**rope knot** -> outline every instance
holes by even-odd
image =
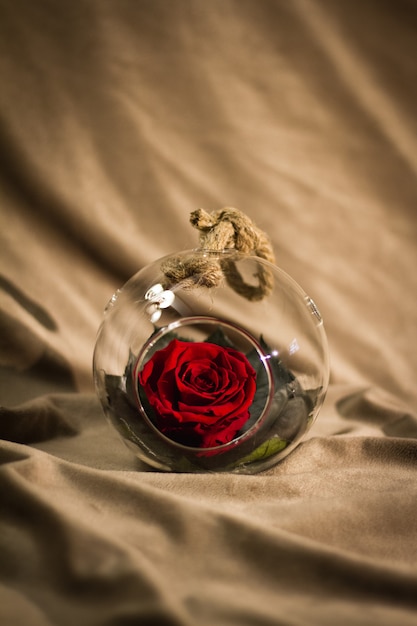
[[[231,248],[241,253],[254,255],[273,263],[275,262],[273,250],[268,238],[264,232],[256,228],[252,221],[242,212],[234,208],[228,207],[209,213],[203,209],[198,209],[190,214],[190,224],[199,231],[200,235],[199,239],[200,249],[210,252],[221,252]],[[190,288],[194,286],[217,287],[225,276],[227,282],[236,292],[250,300],[260,300],[271,292],[273,285],[272,273],[268,267],[260,264],[256,276],[259,285],[248,285],[241,276],[238,270],[234,259],[226,257],[220,260],[218,258],[202,257],[195,255],[185,261],[177,257],[172,257],[163,264],[162,270],[169,279],[177,282],[181,281],[183,288]]]

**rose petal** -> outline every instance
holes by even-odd
[[[201,436],[201,442],[200,447],[209,448],[231,442],[249,418],[249,412],[245,412],[239,415],[235,415],[232,420],[230,418],[223,420],[216,425],[216,428],[200,432]]]
[[[256,374],[245,355],[232,348],[206,343],[191,343],[174,339],[164,348],[155,352],[139,374],[139,381],[156,415],[156,422],[161,431],[180,442],[198,442],[189,445],[211,446],[230,441],[242,427],[249,417],[249,411],[256,389]]]

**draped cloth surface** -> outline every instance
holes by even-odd
[[[0,0],[0,461],[0,623],[9,626],[109,626],[146,625],[223,626],[415,624],[417,617],[417,218],[417,69],[417,3],[413,0],[291,0],[177,0],[115,0],[56,3],[51,0]],[[166,254],[194,247],[197,237],[187,222],[190,212],[202,206],[208,211],[237,206],[270,236],[278,262],[315,300],[323,316],[330,346],[331,382],[325,405],[307,438],[283,462],[257,476],[159,473],[139,464],[105,420],[92,386],[92,353],[103,310],[111,295],[136,271]]]

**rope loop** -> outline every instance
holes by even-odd
[[[190,214],[190,224],[200,232],[199,238],[200,250],[210,252],[222,252],[229,249],[234,249],[238,252],[259,257],[273,264],[275,259],[271,244],[266,234],[255,226],[248,216],[237,209],[228,207],[209,213],[203,209],[198,209]],[[261,299],[270,293],[273,287],[273,274],[267,265],[259,264],[255,277],[258,281],[257,285],[247,284],[242,277],[233,258],[213,258],[209,255],[205,256],[194,255],[184,261],[178,257],[172,257],[163,263],[162,271],[170,281],[181,282],[183,288],[190,288],[200,286],[211,288],[219,286],[224,278],[235,291],[249,300],[253,301]]]

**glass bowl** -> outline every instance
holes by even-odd
[[[142,269],[114,294],[106,308],[96,341],[93,362],[94,381],[105,415],[127,445],[140,460],[158,470],[178,472],[214,472],[255,473],[273,466],[292,451],[315,421],[327,391],[329,375],[328,348],[322,319],[317,307],[297,283],[278,267],[260,258],[239,253],[234,250],[214,251],[195,249],[164,257]],[[167,266],[196,268],[185,277],[176,278],[166,271]],[[221,278],[214,284],[207,280],[207,268],[213,268]],[[260,283],[268,283],[263,293],[259,293]]]

